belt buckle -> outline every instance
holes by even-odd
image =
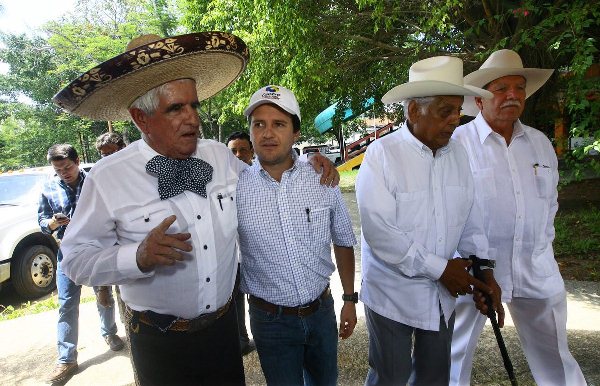
[[[309,304],[302,306],[298,306],[297,312],[297,316],[300,317],[302,317],[310,315],[312,307],[314,307],[314,304],[310,303]]]

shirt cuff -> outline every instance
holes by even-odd
[[[427,254],[426,257],[424,267],[425,271],[425,275],[433,280],[439,280],[445,269],[448,263],[448,260],[434,254]]]
[[[138,247],[142,243],[134,243],[120,247],[117,256],[117,269],[121,272],[127,277],[136,279],[141,278],[149,277],[153,276],[154,270],[150,270],[149,272],[142,272],[139,268],[137,264],[136,255]]]

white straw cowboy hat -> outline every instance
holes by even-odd
[[[471,73],[464,77],[464,83],[470,85],[477,87],[483,87],[495,80],[504,76],[517,75],[523,76],[526,80],[526,98],[535,93],[538,89],[544,85],[553,73],[554,69],[528,68],[524,68],[522,60],[518,53],[512,50],[506,49],[502,49],[492,53],[479,69]],[[480,109],[475,105],[474,98],[466,98],[463,107],[464,114],[476,116]]]
[[[231,84],[243,71],[249,58],[248,48],[240,38],[226,32],[202,32],[165,38],[154,35],[145,35],[131,41],[125,52],[96,66],[73,81],[53,97],[53,101],[65,110],[73,114],[95,120],[131,120],[127,109],[140,96],[160,85],[178,79],[195,79],[199,101],[207,99]]]
[[[455,57],[445,56],[437,56],[415,62],[409,69],[409,82],[396,86],[387,92],[382,98],[383,104],[389,104],[399,102],[410,98],[435,96],[444,95],[473,96],[480,96],[486,98],[491,98],[492,94],[485,90],[475,87],[463,84],[463,63],[461,59]]]

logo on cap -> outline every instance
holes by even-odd
[[[279,100],[281,97],[280,88],[277,86],[266,86],[265,89],[265,93],[264,93],[260,96],[265,99],[275,99]]]

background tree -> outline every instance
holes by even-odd
[[[334,102],[339,102],[340,112],[349,107],[360,111],[365,100],[373,96],[376,102],[369,114],[401,120],[401,111],[384,110],[379,98],[390,88],[407,80],[409,66],[417,60],[436,55],[456,55],[464,60],[466,73],[475,70],[492,51],[509,47],[520,53],[526,66],[558,69],[546,86],[528,100],[523,121],[542,130],[552,138],[554,122],[561,117],[572,135],[595,138],[594,147],[599,148],[599,122],[598,76],[589,78],[590,73],[598,63],[598,35],[600,31],[600,2],[581,0],[566,1],[450,0],[415,1],[367,0],[142,0],[79,0],[76,13],[46,25],[44,32],[47,37],[34,38],[0,35],[7,49],[0,49],[0,60],[11,63],[10,74],[0,77],[0,101],[18,103],[18,95],[26,95],[35,101],[35,111],[42,108],[55,109],[49,102],[51,94],[82,71],[118,53],[133,36],[151,32],[163,35],[208,30],[224,30],[238,35],[249,45],[251,58],[246,71],[232,86],[202,104],[203,137],[223,140],[231,131],[247,128],[243,113],[252,92],[267,84],[279,84],[293,89],[302,107],[303,138],[320,142],[329,136],[319,136],[312,124],[315,116]],[[106,129],[106,122],[86,122],[54,111],[55,117],[47,121],[39,120],[39,136],[53,130],[79,138],[82,144]],[[128,123],[117,123],[116,127],[132,137],[138,132]],[[0,113],[0,117],[25,111],[11,107]],[[584,150],[579,150],[566,158],[582,158]],[[23,120],[12,118],[11,127],[22,124]],[[348,130],[361,130],[360,125],[351,124]],[[334,121],[339,126],[339,116]]]

